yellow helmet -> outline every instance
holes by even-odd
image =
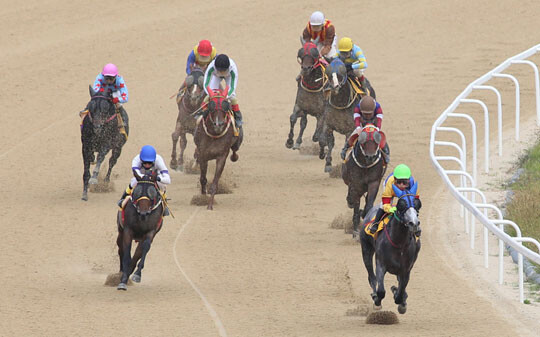
[[[344,37],[340,39],[338,43],[338,47],[339,51],[343,52],[347,52],[351,51],[353,47],[353,43],[351,38],[347,37]]]

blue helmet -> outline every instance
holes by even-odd
[[[140,160],[143,162],[155,162],[156,158],[156,151],[154,147],[150,145],[146,145],[142,147],[140,153]]]

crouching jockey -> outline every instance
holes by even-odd
[[[336,46],[337,38],[335,32],[335,28],[331,21],[326,19],[325,18],[323,13],[319,11],[313,12],[307,25],[303,31],[301,41],[303,46],[306,42],[313,42],[317,47],[321,56],[325,57],[328,62],[336,55]]]
[[[383,206],[378,211],[374,220],[369,227],[369,233],[375,234],[378,228],[378,224],[385,213],[393,214],[397,208],[392,206],[392,201],[395,196],[394,187],[402,191],[409,190],[415,185],[415,181],[411,174],[410,168],[404,164],[400,164],[394,168],[394,172],[387,177],[384,184],[385,186],[382,195],[382,202]],[[421,207],[418,190],[418,186],[416,186],[416,192],[415,197],[418,201],[418,211]],[[417,236],[421,235],[417,232]]]
[[[127,138],[129,131],[129,119],[126,111],[121,104],[128,103],[128,90],[125,84],[123,77],[118,74],[118,70],[116,65],[109,63],[104,66],[102,71],[96,78],[93,87],[93,91],[109,94],[113,97],[111,101],[115,104],[116,112],[119,114],[118,123],[121,133]],[[83,118],[88,114],[88,106],[78,114]]]
[[[368,87],[367,82],[364,76],[364,72],[368,65],[366,58],[361,48],[353,43],[351,38],[347,37],[339,39],[337,55],[345,64],[349,77],[353,78],[357,78],[361,86],[364,93],[368,95],[369,91]]]
[[[201,40],[193,49],[188,56],[186,67],[186,74],[190,75],[194,68],[199,68],[204,72],[207,68],[211,61],[213,61],[216,56],[217,52],[215,48],[209,40]],[[178,91],[177,102],[181,99],[185,91],[186,85],[185,80]]]
[[[158,175],[157,178],[157,183],[159,188],[162,192],[162,197],[166,205],[166,186],[171,182],[168,170],[162,157],[156,153],[155,148],[149,145],[146,145],[141,148],[140,154],[136,155],[132,161],[132,170],[142,178],[147,173],[153,170],[157,170]],[[137,179],[133,176],[130,183],[123,194],[121,198],[118,202],[118,206],[122,208],[122,204],[125,198],[130,195],[137,184]],[[164,207],[164,216],[170,215],[168,207]]]
[[[208,102],[209,93],[208,90],[214,90],[221,89],[220,84],[222,80],[225,80],[225,87],[229,88],[228,97],[230,101],[232,110],[234,115],[235,123],[241,133],[242,131],[242,114],[241,114],[235,92],[237,87],[238,77],[238,71],[235,62],[226,55],[224,54],[220,54],[212,61],[205,72],[204,83],[204,90],[208,96],[205,99],[205,103]],[[198,114],[193,117],[197,118],[201,115]],[[207,110],[203,108],[202,113]]]
[[[349,141],[342,150],[341,155],[342,159],[345,159],[346,153],[348,149],[348,146],[353,146],[356,139],[364,127],[368,124],[372,124],[381,130],[382,126],[383,112],[379,103],[374,100],[371,96],[364,96],[354,108],[354,119],[356,128],[349,137]],[[385,167],[390,161],[390,150],[386,141],[384,146],[382,149],[384,163]]]

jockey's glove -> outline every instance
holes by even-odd
[[[345,64],[345,67],[347,71],[351,71],[353,70],[352,65],[353,64]]]
[[[396,209],[397,211],[397,207],[393,206],[395,207],[391,207],[389,211],[389,213],[393,213],[391,214],[395,213]]]

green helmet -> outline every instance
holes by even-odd
[[[399,164],[399,165],[395,167],[393,174],[394,174],[395,179],[409,179],[411,176],[411,171],[409,167],[407,165],[403,164]]]

